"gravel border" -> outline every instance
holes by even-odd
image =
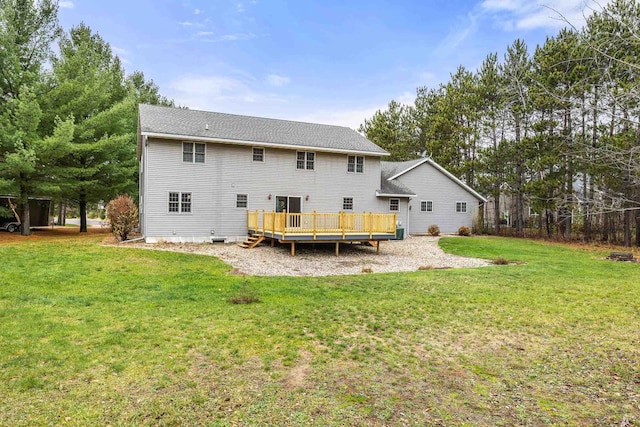
[[[463,268],[488,266],[492,264],[487,260],[463,257],[444,253],[437,244],[439,237],[425,236],[414,236],[401,241],[381,242],[380,253],[376,255],[376,248],[358,244],[340,244],[340,255],[335,257],[335,244],[297,244],[295,257],[290,257],[290,244],[280,244],[272,248],[267,241],[253,249],[242,248],[236,244],[224,244],[164,243],[158,244],[134,243],[120,244],[119,246],[200,254],[217,257],[234,267],[233,273],[260,276],[326,276],[367,273],[398,272],[416,271],[422,269]]]

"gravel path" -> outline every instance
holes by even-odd
[[[234,267],[236,273],[263,276],[322,276],[350,274],[415,271],[419,269],[458,268],[487,266],[491,263],[485,260],[457,256],[444,253],[437,244],[438,237],[418,236],[399,241],[381,242],[380,254],[376,254],[376,248],[357,244],[340,244],[340,255],[335,257],[335,244],[320,245],[302,244],[296,245],[296,256],[291,258],[289,244],[283,244],[272,248],[267,241],[253,249],[244,249],[235,244],[160,244],[128,243],[121,246],[160,250],[194,253],[215,256]]]

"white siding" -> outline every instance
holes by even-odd
[[[366,156],[364,174],[347,173],[347,155],[316,152],[315,170],[297,170],[296,165],[296,150],[265,148],[264,162],[252,162],[252,147],[207,143],[205,164],[182,163],[182,144],[178,141],[150,139],[143,152],[144,174],[142,182],[147,187],[141,190],[141,204],[144,208],[143,232],[148,241],[166,240],[171,241],[205,241],[213,237],[234,241],[246,237],[246,208],[235,208],[236,194],[248,194],[248,210],[262,210],[271,211],[275,209],[276,196],[297,196],[302,198],[302,212],[338,212],[342,210],[343,197],[354,197],[354,212],[388,212],[388,200],[376,198],[375,191],[380,185],[380,158]],[[168,192],[192,192],[192,213],[168,213]],[[401,202],[401,209],[406,209],[406,204]]]
[[[431,165],[426,162],[397,178],[401,182],[414,191],[417,196],[410,201],[409,234],[426,234],[429,226],[433,224],[438,225],[442,233],[457,233],[459,227],[464,225],[470,228],[477,217],[479,203],[478,199]],[[424,200],[433,200],[433,212],[422,212],[420,204]],[[467,213],[456,213],[456,202],[467,202]]]

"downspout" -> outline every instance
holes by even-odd
[[[411,206],[410,203],[412,199],[410,196],[408,199],[407,208],[407,212],[406,217],[407,215],[406,221],[405,234],[405,238],[408,237],[409,237],[409,230],[410,222],[409,222]]]

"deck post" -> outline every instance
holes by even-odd
[[[372,238],[373,230],[373,214],[370,210],[369,217],[370,217],[369,224],[369,234],[370,239]]]
[[[379,239],[377,242],[376,248],[377,246],[376,252],[377,256],[379,254],[381,241]]]
[[[346,221],[343,210],[340,213],[340,223],[342,231],[342,239],[346,238],[345,237],[345,221]]]
[[[313,212],[313,240],[316,240],[317,224],[317,213],[315,209]]]
[[[291,244],[291,256],[294,257],[295,255],[295,241],[292,241]]]
[[[283,222],[282,223],[282,238],[284,241],[287,226],[287,222],[288,218],[287,217],[287,212],[285,208],[282,213]],[[292,250],[293,252],[293,247]]]
[[[336,242],[335,245],[336,245],[335,248],[335,252],[336,256],[339,256],[339,247],[340,243],[338,242]]]
[[[262,213],[262,234],[264,237],[265,231],[265,211],[263,208]]]

